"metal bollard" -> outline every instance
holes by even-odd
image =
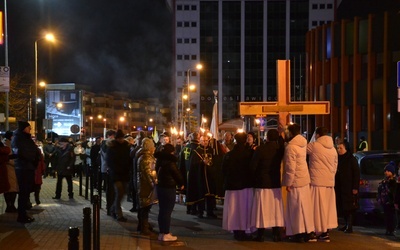
[[[82,196],[82,184],[83,186],[82,179],[82,169],[80,169],[79,174],[79,196]]]
[[[95,181],[94,175],[95,175],[94,171],[91,171],[90,178],[90,200],[91,204],[93,203],[93,199],[94,185],[94,179]]]
[[[76,227],[70,227],[69,230],[69,235],[68,250],[79,250],[79,229]]]
[[[98,195],[94,195],[93,198],[94,202],[93,203],[93,250],[99,250],[100,248],[100,208],[99,203],[100,205],[100,199]]]
[[[84,208],[83,209],[83,249],[86,250],[91,250],[91,209],[90,207],[86,207]]]
[[[90,180],[89,177],[90,175],[87,173],[85,177],[86,177],[85,180],[85,199],[88,200],[89,185],[88,185]]]

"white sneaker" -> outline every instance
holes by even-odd
[[[162,238],[162,241],[176,241],[177,239],[177,237],[172,235],[170,233],[168,234],[164,234]]]
[[[158,236],[158,240],[161,241],[163,241],[163,238],[164,234],[160,233]]]

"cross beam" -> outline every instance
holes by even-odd
[[[279,115],[279,122],[283,125],[290,122],[289,114],[300,115],[321,115],[330,113],[330,101],[316,101],[314,102],[310,101],[290,102],[290,60],[277,60],[277,102],[239,102],[239,109],[240,115]]]

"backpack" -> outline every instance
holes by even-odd
[[[383,180],[379,183],[378,187],[378,191],[377,200],[379,204],[384,205],[388,203],[389,201],[389,190],[388,181],[384,180]]]

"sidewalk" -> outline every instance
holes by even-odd
[[[55,192],[56,179],[50,178],[44,179],[40,196],[41,204],[35,205],[32,193],[31,200],[35,206],[27,212],[36,219],[33,223],[23,224],[16,222],[17,213],[5,213],[6,206],[3,195],[0,195],[0,249],[4,250],[15,249],[21,250],[40,249],[49,250],[68,249],[68,231],[69,227],[78,227],[80,231],[79,241],[81,250],[83,241],[82,234],[82,230],[83,208],[90,207],[93,215],[93,207],[90,203],[90,201],[79,195],[79,181],[75,178],[73,182],[74,194],[74,199],[70,200],[68,198],[66,181],[63,181],[63,192],[60,200],[52,200]],[[128,220],[127,222],[118,222],[111,217],[106,215],[104,199],[100,213],[100,249],[150,249],[150,238],[141,236],[136,233],[136,228],[137,224],[136,213],[132,213],[128,211],[123,211]]]

